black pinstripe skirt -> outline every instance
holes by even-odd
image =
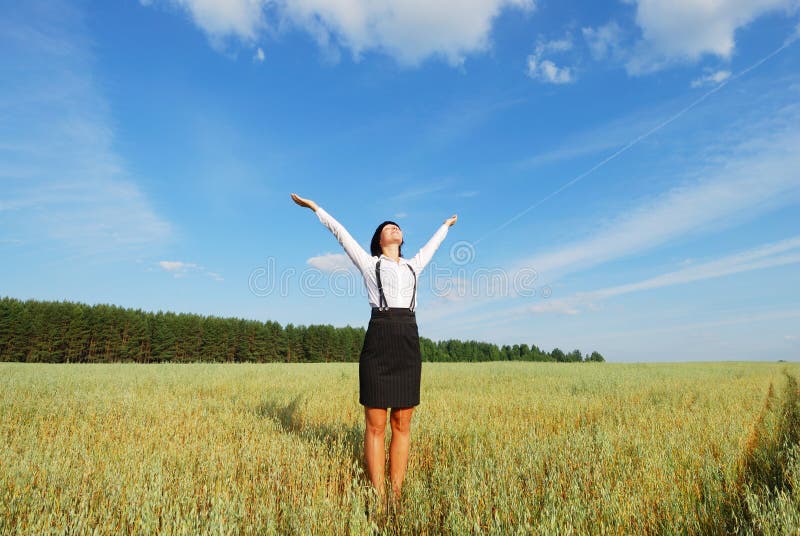
[[[364,406],[378,408],[400,408],[417,406],[420,400],[421,356],[415,313],[406,308],[391,308],[383,311],[373,308],[359,361],[360,403]]]

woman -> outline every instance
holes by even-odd
[[[370,248],[371,254],[367,254],[342,225],[314,202],[291,193],[291,197],[298,205],[312,209],[323,223],[336,237],[349,257],[362,273],[367,289],[372,311],[359,361],[360,402],[364,407],[366,424],[364,446],[367,470],[371,481],[380,497],[384,497],[385,448],[384,435],[387,418],[387,408],[391,408],[390,477],[393,494],[399,497],[407,466],[410,437],[410,423],[414,408],[419,402],[421,358],[415,312],[417,278],[446,236],[448,230],[457,220],[456,214],[446,220],[429,241],[412,259],[407,260],[401,256],[403,232],[395,222],[387,221],[380,224],[373,235]]]

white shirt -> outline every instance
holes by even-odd
[[[383,254],[379,257],[372,256],[361,247],[341,224],[323,209],[318,206],[316,212],[321,222],[332,232],[344,249],[346,253],[362,274],[368,293],[369,302],[372,307],[379,307],[379,293],[375,271],[375,266],[380,258],[381,282],[388,307],[399,307],[406,308],[410,306],[414,289],[414,275],[406,265],[410,265],[418,278],[446,236],[449,228],[447,224],[443,223],[428,242],[419,251],[412,259],[401,258],[396,262]]]

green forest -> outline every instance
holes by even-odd
[[[364,328],[343,327],[339,328],[328,325],[281,325],[276,322],[161,312],[156,313],[110,305],[88,305],[80,303],[30,300],[24,301],[9,297],[0,298],[0,361],[68,363],[100,363],[123,362],[149,363],[172,362],[357,362],[365,334]],[[511,360],[568,362],[605,361],[597,351],[584,356],[578,349],[567,353],[557,348],[547,353],[534,345],[520,344],[498,346],[488,342],[454,340],[434,341],[420,336],[421,353],[424,361],[492,361]]]

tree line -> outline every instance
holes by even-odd
[[[150,312],[109,305],[88,305],[80,303],[30,300],[24,301],[4,296],[0,301],[0,361],[68,363],[157,362],[357,362],[365,335],[363,328],[287,324],[284,328],[279,323],[168,312]],[[524,344],[498,346],[487,342],[454,340],[436,341],[421,337],[420,343],[423,361],[492,361],[511,360],[568,362],[605,361],[597,351],[583,356],[579,350],[566,353],[557,348],[549,352]]]

